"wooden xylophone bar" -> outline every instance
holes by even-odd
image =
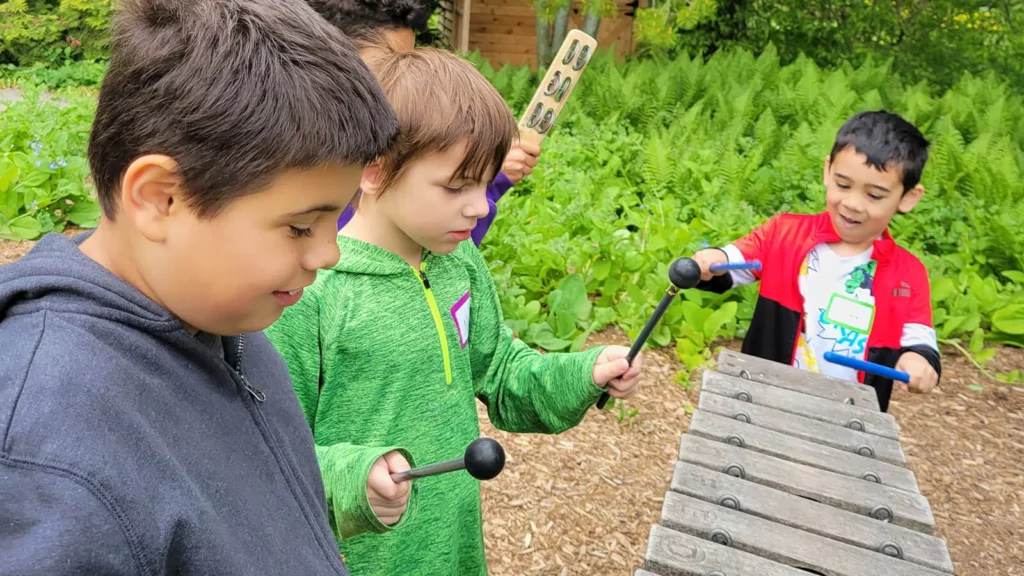
[[[687,432],[681,436],[678,459],[658,524],[651,529],[643,568],[633,576],[770,576],[819,574],[829,576],[893,575],[898,576],[940,576],[955,574],[945,541],[934,536],[934,520],[928,500],[921,494],[899,442],[899,427],[891,415],[879,412],[876,396],[872,388],[819,375],[724,349],[714,371],[705,371],[699,402]]]

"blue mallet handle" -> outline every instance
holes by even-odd
[[[761,262],[758,260],[754,260],[749,262],[718,264],[714,264],[710,266],[709,270],[713,272],[727,270],[745,270],[752,269],[757,271],[761,271]]]
[[[824,359],[829,362],[880,376],[907,383],[910,381],[910,376],[905,372],[900,371],[878,364],[860,360],[836,354],[832,352],[825,352]]]

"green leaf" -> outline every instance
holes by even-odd
[[[67,216],[69,221],[82,227],[92,227],[96,225],[101,215],[101,209],[97,203],[80,201],[75,204]]]
[[[956,333],[957,329],[963,324],[967,317],[966,315],[960,315],[958,316],[952,316],[947,319],[945,324],[943,327],[943,331],[947,337]]]
[[[954,282],[948,278],[943,278],[939,280],[932,286],[931,297],[933,303],[940,303],[955,293],[956,289]]]
[[[535,341],[537,345],[551,352],[556,352],[564,350],[573,343],[570,341],[555,337],[553,333],[549,330],[542,331],[536,336]]]
[[[563,311],[554,313],[555,325],[555,334],[560,338],[569,338],[576,332],[577,328],[575,317]]]
[[[538,316],[540,312],[541,306],[540,302],[536,300],[533,300],[525,305],[523,319],[530,323],[533,320]]]
[[[643,267],[644,261],[643,257],[638,253],[634,251],[629,251],[625,257],[623,267],[627,272],[634,272],[638,271]]]
[[[593,270],[593,277],[597,280],[602,281],[608,277],[611,269],[611,262],[606,259],[601,259],[594,263]]]
[[[679,303],[683,311],[684,319],[689,326],[696,331],[701,331],[707,318],[711,315],[711,311],[703,308],[689,301],[684,301]]]
[[[1024,335],[1024,305],[1011,305],[994,313],[992,317],[992,325],[994,329],[1007,334],[1016,335]]]
[[[662,347],[669,345],[672,341],[672,336],[669,327],[662,324],[659,324],[652,333],[650,338],[657,346]]]
[[[616,317],[614,309],[605,307],[598,307],[594,309],[594,321],[603,327],[616,321]]]
[[[47,182],[50,178],[50,173],[40,169],[32,170],[18,182],[18,186],[22,188],[33,188],[38,187]]]
[[[19,169],[14,163],[4,158],[0,158],[0,194],[6,194],[8,190],[12,187],[19,175]]]
[[[587,340],[591,333],[590,329],[583,332],[574,338],[570,347],[569,352],[578,352],[583,350]]]
[[[972,354],[976,354],[982,350],[984,343],[984,331],[980,328],[976,328],[973,333],[969,345],[969,350]]]
[[[996,348],[987,348],[978,352],[975,356],[975,361],[984,366],[988,362],[993,358],[994,358],[997,352]]]
[[[703,325],[703,332],[706,340],[710,341],[726,323],[731,321],[735,318],[738,305],[735,301],[729,301],[713,312],[707,317]]]
[[[1001,274],[1013,282],[1019,284],[1024,285],[1024,272],[1016,271],[1003,271]],[[0,189],[2,189],[1,185]]]
[[[41,235],[41,227],[40,222],[31,215],[25,214],[9,221],[7,225],[13,235],[21,239],[28,240],[35,240]]]
[[[981,392],[983,391],[983,387],[979,385],[972,385],[968,386],[968,389],[975,392]]]

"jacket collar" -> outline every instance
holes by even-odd
[[[841,239],[834,227],[831,217],[826,209],[815,217],[815,230],[817,243],[829,243],[840,242]],[[873,244],[872,258],[880,262],[888,261],[894,254],[897,247],[896,243],[887,226],[880,238],[876,239]]]

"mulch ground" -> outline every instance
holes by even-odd
[[[645,370],[639,394],[627,402],[628,410],[639,409],[634,417],[593,409],[581,425],[559,436],[507,434],[491,427],[481,405],[479,412],[483,434],[501,441],[508,457],[504,472],[496,479],[483,483],[486,545],[492,575],[630,575],[641,565],[651,524],[657,523],[678,450],[679,439],[690,423],[685,405],[697,405],[701,372],[696,370],[686,391],[675,380],[679,365],[670,349],[645,351]],[[958,576],[1024,576],[1024,387],[992,383],[954,349],[944,349],[944,375],[938,391],[929,395],[896,394],[889,409],[901,425],[901,442],[921,491],[931,504],[938,536],[946,540]],[[988,366],[992,373],[1024,368],[1024,350],[1003,347]],[[14,260],[26,253],[33,243],[0,242],[0,265]],[[610,331],[592,336],[591,344],[630,343],[619,331]],[[739,342],[727,342],[728,348],[739,349]]]

